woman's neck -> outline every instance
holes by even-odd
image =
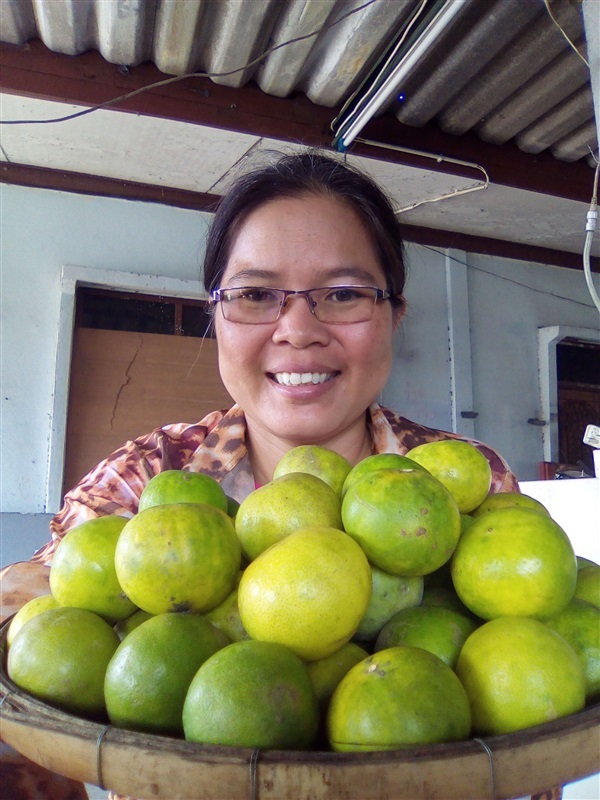
[[[318,442],[282,439],[254,426],[251,421],[247,419],[247,437],[246,442],[251,465],[256,484],[261,485],[272,480],[274,471],[281,458],[292,448],[300,445],[315,444],[332,450],[343,456],[353,465],[373,453],[372,438],[366,414],[356,425],[325,441]]]

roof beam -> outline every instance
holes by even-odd
[[[76,193],[157,203],[206,212],[215,212],[221,196],[78,173],[3,162],[0,166],[0,183],[64,191]],[[442,249],[451,248],[470,252],[582,270],[582,259],[580,254],[456,232],[403,224],[403,233],[406,241]],[[591,258],[592,271],[600,273],[600,258]]]
[[[251,82],[239,89],[228,88],[206,78],[187,78],[177,82],[144,91],[111,107],[123,111],[178,120],[262,136],[299,142],[307,146],[330,147],[333,136],[330,125],[339,110],[316,106],[303,95],[281,98],[267,95]],[[472,133],[450,137],[433,124],[418,128],[403,125],[389,112],[369,122],[363,133],[365,137],[379,142],[478,163],[486,169],[493,183],[589,203],[593,182],[593,169],[584,161],[569,163],[558,161],[549,151],[534,155],[522,152],[512,142],[501,146],[485,143]],[[0,44],[0,90],[8,93],[72,103],[92,107],[167,78],[150,62],[133,68],[111,65],[93,50],[76,57],[52,53],[40,40],[36,39],[21,46]],[[472,170],[445,162],[438,164],[430,158],[365,145],[359,142],[351,148],[354,154],[461,175],[472,175]]]

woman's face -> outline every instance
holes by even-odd
[[[226,320],[218,307],[215,314],[220,373],[227,390],[245,412],[250,433],[275,438],[291,446],[306,443],[326,445],[354,434],[364,436],[365,411],[376,398],[388,378],[392,360],[393,312],[389,300],[377,302],[371,320],[349,324],[327,324],[319,321],[311,312],[303,296],[292,296],[277,321],[267,324],[241,324]],[[344,203],[324,195],[304,195],[300,197],[273,200],[251,213],[242,225],[234,241],[220,287],[254,286],[298,290],[344,284],[386,288],[386,280],[369,236],[357,214]],[[310,382],[290,385],[285,375],[313,376]]]

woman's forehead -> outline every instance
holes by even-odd
[[[378,266],[378,255],[370,234],[357,212],[344,201],[325,195],[303,195],[299,197],[288,197],[272,200],[253,210],[240,225],[232,238],[226,272],[242,270],[248,268],[267,271],[279,268],[285,264],[299,268],[312,263],[333,269],[367,269],[371,271]]]

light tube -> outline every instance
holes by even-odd
[[[434,43],[438,37],[462,9],[467,0],[450,0],[438,13],[430,25],[406,53],[382,85],[358,115],[345,134],[341,135],[342,151],[347,148],[370,120],[381,108],[392,93],[398,89],[401,82],[412,68]]]

